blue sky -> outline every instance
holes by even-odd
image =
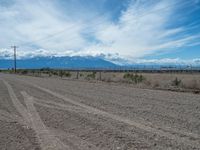
[[[14,44],[20,46],[18,53],[19,57],[50,56],[94,56],[105,55],[109,60],[118,57],[128,60],[139,59],[163,59],[167,60],[172,59],[190,60],[200,58],[200,0],[111,0],[28,0],[0,0],[0,54],[1,58],[12,56],[12,51],[9,46]]]

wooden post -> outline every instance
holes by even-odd
[[[101,74],[101,70],[99,73],[99,79],[101,82],[102,79]]]
[[[79,71],[77,71],[77,74],[76,79],[79,79]]]

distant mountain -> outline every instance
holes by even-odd
[[[117,65],[113,63],[98,57],[89,57],[91,56],[85,57],[76,56],[72,57],[67,56],[65,57],[39,57],[23,59],[17,60],[17,68],[28,68],[33,69],[49,67],[50,68],[72,68],[110,68],[117,67]],[[0,59],[0,68],[5,69],[9,68],[13,68],[13,60],[9,59]]]
[[[26,68],[33,69],[47,68],[68,69],[90,69],[99,68],[122,69],[158,69],[164,67],[168,67],[168,68],[172,67],[177,68],[187,68],[196,67],[200,68],[200,59],[187,60],[175,59],[161,59],[159,60],[155,59],[151,60],[139,59],[126,60],[126,59],[114,57],[96,56],[66,56],[60,57],[52,56],[40,56],[42,57],[25,58],[27,59],[23,58],[17,60],[17,68],[26,69]],[[14,68],[13,67],[13,61],[12,59],[0,58],[0,69]]]

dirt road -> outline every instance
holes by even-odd
[[[57,79],[41,78],[0,74],[0,149],[13,150],[40,150],[38,149],[47,150],[122,150],[145,149],[200,149],[200,96],[188,93],[179,93],[166,91],[162,91],[138,89],[121,85],[112,85],[105,83],[92,83],[80,81],[73,81]]]

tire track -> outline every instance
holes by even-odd
[[[55,138],[55,136],[47,130],[46,126],[45,126],[36,110],[32,102],[32,97],[29,96],[25,93],[27,92],[22,92],[23,97],[24,96],[27,109],[22,105],[16,96],[11,86],[4,80],[3,81],[7,88],[12,101],[17,110],[26,122],[26,125],[28,125],[36,132],[37,136],[41,143],[40,144],[42,149],[45,150],[70,150],[70,148],[62,143],[58,138]],[[7,113],[6,115],[8,115]]]
[[[55,109],[63,110],[67,110],[79,113],[85,110],[81,108],[76,106],[69,106],[65,104],[62,104],[54,102],[49,102],[51,101],[47,102],[47,101],[35,98],[34,99],[34,103],[39,105],[42,106]]]
[[[188,145],[194,147],[198,148],[200,149],[199,137],[198,135],[194,135],[191,133],[185,133],[185,135],[183,136],[179,136],[175,134],[168,132],[162,130],[161,128],[157,127],[153,127],[143,124],[115,115],[98,109],[84,104],[76,101],[74,101],[66,97],[65,96],[42,87],[32,83],[27,82],[23,80],[19,80],[21,81],[33,86],[33,87],[37,88],[42,91],[50,94],[58,98],[75,105],[83,108],[87,110],[88,112],[106,117],[126,124],[141,129],[145,131],[159,135],[159,136],[167,138],[171,140],[174,140],[180,144]],[[193,140],[190,140],[192,136]]]
[[[9,122],[10,122],[14,121],[19,122],[29,128],[30,127],[35,131],[38,139],[39,139],[41,148],[44,150],[72,150],[74,149],[79,150],[83,150],[81,149],[87,150],[91,149],[100,150],[96,146],[84,140],[79,138],[74,135],[69,135],[57,134],[55,130],[48,130],[46,126],[45,126],[38,113],[34,106],[33,97],[29,96],[26,92],[22,91],[21,93],[24,98],[24,101],[27,107],[27,109],[22,105],[16,96],[10,84],[4,80],[5,81],[3,81],[7,88],[9,92],[9,94],[14,105],[19,112],[22,117],[22,118],[16,116],[16,118],[10,114],[6,112],[0,110],[0,118],[2,114],[2,120]],[[63,110],[68,110],[78,112],[76,111],[81,112],[82,108],[78,108],[75,106],[69,106],[52,102],[46,102],[43,100],[36,99],[36,104],[37,102],[40,106],[41,105],[55,109],[55,108]],[[67,138],[67,143],[71,144],[73,146],[67,146],[60,141],[57,137],[61,137],[60,136]]]
[[[62,132],[64,131],[55,130],[51,130],[54,134],[59,136],[60,138],[61,136],[61,139],[71,142],[74,146],[75,148],[76,146],[77,150],[100,150],[100,148],[99,148],[93,144],[87,141],[88,140],[83,140],[83,139],[73,134],[68,132],[66,133]],[[67,133],[67,138],[66,136]]]
[[[22,125],[26,125],[26,122],[23,120],[25,119],[23,119],[17,115],[11,114],[3,110],[0,110],[0,120],[10,122],[17,122],[21,124]]]
[[[80,107],[78,108],[74,106],[69,106],[64,104],[60,104],[55,102],[47,102],[44,100],[35,99],[34,103],[39,105],[42,106],[49,108],[61,110],[66,110],[71,112],[80,113],[92,113],[88,111],[87,110],[82,108],[81,110]],[[197,139],[199,139],[198,135],[194,135],[193,133],[183,132],[185,131],[180,131],[178,132],[171,128],[167,128],[163,129],[164,131],[165,132],[171,132],[173,134],[179,134],[179,136],[184,136],[182,137],[186,136],[193,137]]]
[[[14,92],[11,86],[11,85],[8,84],[8,81],[7,83],[4,79],[3,81],[6,86],[8,90],[8,92],[11,98],[12,102],[17,110],[24,119],[27,125],[28,124],[29,125],[30,124],[30,120],[28,116],[27,117],[27,113],[28,113],[26,109],[20,102]]]
[[[32,127],[36,132],[40,141],[41,141],[41,145],[42,149],[47,150],[61,150],[68,149],[70,150],[70,148],[65,145],[48,130],[47,129],[40,117],[37,111],[34,106],[33,101],[33,97],[30,96],[25,92],[24,91],[20,93],[23,95],[28,111],[28,115],[29,115],[32,126]]]
[[[82,112],[89,113],[89,111],[87,111],[87,110],[80,107],[79,108],[75,106],[69,106],[65,104],[61,104],[54,102],[48,102],[44,100],[40,100],[35,98],[35,99],[34,103],[38,104],[38,105],[54,109],[65,110],[67,110],[78,113],[84,113]],[[183,131],[177,131],[172,128],[166,127],[166,128],[162,130],[165,132],[172,132],[172,134],[179,134],[181,136],[187,136],[192,137],[198,139],[200,139],[198,135],[196,134]],[[148,124],[151,125],[153,124]]]
[[[27,98],[29,102],[26,101],[27,107],[27,108],[32,107],[28,110],[31,110],[35,112],[30,113],[37,115],[38,113],[36,114],[36,110],[32,110],[36,108],[34,106],[33,108],[33,103],[35,103],[45,107],[56,109],[72,111],[72,112],[81,113],[83,112],[83,109],[81,108],[77,108],[77,106],[68,106],[64,104],[61,104],[53,102],[47,102],[43,100],[40,100],[31,96],[30,96],[25,92],[21,92],[21,93],[27,101]],[[96,146],[82,139],[77,137],[74,135],[68,133],[67,135],[62,133],[58,134],[57,132],[59,131],[55,130],[51,130],[51,133],[56,136],[57,134],[59,137],[62,136],[64,140],[64,138],[67,138],[67,142],[71,143],[76,149],[81,150],[87,150],[91,149],[100,150]],[[37,125],[38,127],[38,123],[37,121]],[[42,120],[40,118],[38,119]],[[34,117],[35,118],[38,116]],[[41,121],[39,122],[42,123]],[[77,142],[74,142],[75,141]]]

